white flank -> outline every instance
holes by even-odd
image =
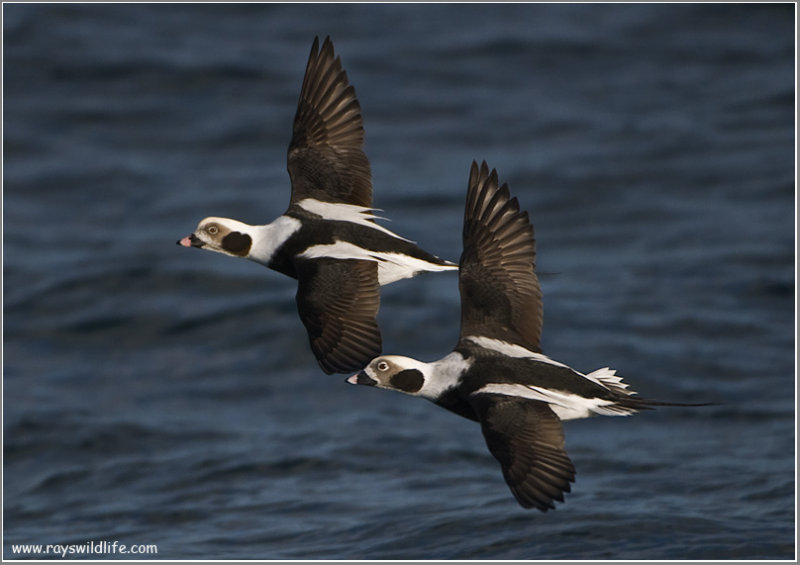
[[[439,272],[444,271],[457,270],[458,266],[454,264],[445,264],[445,265],[434,263],[399,253],[390,253],[371,253],[379,262],[379,281],[380,285],[385,285],[403,279],[412,277],[422,272]]]
[[[247,258],[260,263],[267,265],[273,256],[276,250],[288,240],[301,226],[301,222],[297,219],[286,216],[280,216],[270,224],[259,226],[248,226],[246,233],[250,234],[253,240],[250,252]]]
[[[574,370],[562,363],[556,361],[540,353],[533,352],[522,346],[491,338],[480,336],[467,336],[465,339],[482,348],[494,351],[513,358],[526,358],[549,364]]]
[[[517,384],[505,384],[493,383],[483,387],[471,394],[497,394],[524,398],[546,402],[557,416],[562,420],[566,420],[586,418],[594,414],[613,416],[622,415],[628,415],[634,413],[635,409],[618,407],[614,402],[597,398],[588,398],[562,391],[527,385]]]
[[[337,241],[336,243],[311,246],[302,253],[300,257],[311,259],[316,258],[355,259],[374,261],[378,263],[378,278],[381,286],[403,279],[412,277],[423,271],[441,271],[457,269],[457,265],[440,265],[398,253],[382,252],[376,252],[361,248],[349,242]]]
[[[314,199],[308,198],[297,203],[300,207],[327,220],[349,222],[371,228],[382,232],[396,238],[408,242],[412,242],[375,223],[374,220],[379,219],[386,220],[372,213],[377,210],[360,206],[341,203],[332,203],[324,202]]]

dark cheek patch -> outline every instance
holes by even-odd
[[[424,378],[421,372],[415,369],[411,369],[402,371],[392,376],[390,383],[393,388],[410,393],[414,393],[420,390],[424,382]]]
[[[252,242],[251,238],[249,235],[238,232],[231,232],[222,239],[222,248],[233,254],[244,257],[248,255]]]

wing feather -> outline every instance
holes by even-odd
[[[516,198],[511,198],[506,184],[499,186],[496,170],[490,172],[485,161],[480,167],[473,161],[470,173],[463,232],[463,250],[460,262],[459,284],[462,308],[461,338],[477,335],[502,340],[525,347],[534,352],[541,352],[540,341],[543,315],[541,290],[535,270],[535,243],[533,229],[526,212],[521,212]]]
[[[293,133],[288,152],[287,164],[292,186],[291,204],[295,204],[306,198],[313,198],[322,201],[372,207],[372,188],[370,164],[363,150],[364,132],[360,106],[353,87],[350,83],[329,37],[319,49],[319,39],[315,38],[306,69],[294,122]]]
[[[382,347],[380,331],[376,320],[380,299],[377,271],[377,263],[371,261],[326,259],[299,260],[297,264],[298,286],[296,299],[300,316],[307,330],[312,350],[325,373],[347,373],[361,369],[382,352]]]
[[[482,430],[489,450],[500,463],[505,480],[520,505],[527,508],[533,507],[543,511],[555,508],[554,501],[564,501],[563,494],[570,491],[570,483],[575,481],[575,469],[565,450],[563,428],[560,420],[546,403],[502,395],[475,394],[471,403],[480,421]]]

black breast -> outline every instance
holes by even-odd
[[[436,404],[465,418],[475,421],[480,421],[472,407],[466,399],[461,388],[451,388],[444,392],[440,397],[435,400]]]

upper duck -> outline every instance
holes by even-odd
[[[290,204],[285,213],[267,225],[250,225],[233,219],[213,217],[203,219],[192,234],[178,241],[181,246],[200,248],[252,260],[298,280],[296,299],[300,317],[308,332],[311,348],[325,373],[355,371],[382,351],[380,331],[376,321],[380,301],[379,286],[429,271],[455,270],[458,266],[428,253],[412,242],[377,224],[372,205],[372,186],[370,164],[364,152],[364,131],[359,103],[328,37],[319,48],[319,39],[315,37],[305,72],[288,152],[287,166],[291,182]]]
[[[535,242],[527,213],[520,212],[516,198],[511,198],[506,184],[499,187],[497,174],[484,163],[479,168],[474,161],[470,173],[463,228],[463,250],[460,262],[461,325],[459,341],[451,354],[430,364],[406,357],[391,355],[377,357],[362,372],[349,378],[347,382],[391,389],[427,399],[466,418],[480,422],[488,448],[501,465],[504,478],[521,506],[546,511],[563,499],[575,477],[575,467],[565,451],[562,421],[595,415],[629,415],[645,407],[668,404],[635,397],[612,369],[604,368],[585,375],[542,354],[540,344],[542,321],[542,295],[535,270]]]

